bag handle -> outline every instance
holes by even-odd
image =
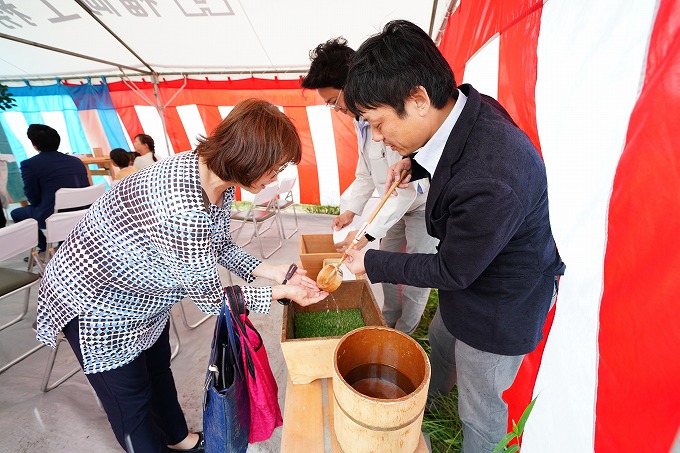
[[[228,342],[234,357],[240,357],[240,352],[239,347],[243,347],[238,343],[238,336],[234,329],[232,322],[231,310],[233,309],[231,305],[232,297],[227,294],[227,304],[223,301],[219,317],[220,317],[220,325],[223,321],[227,331]],[[239,360],[235,360],[237,371],[241,378],[245,378],[243,371],[243,368]],[[227,286],[226,290],[229,290]],[[217,334],[217,328],[216,330],[216,336]],[[213,340],[215,340],[215,336]]]
[[[248,338],[248,333],[246,327],[246,323],[251,327],[251,329],[258,337],[259,342],[255,350],[259,349],[263,343],[262,337],[247,317],[247,311],[245,308],[245,303],[243,294],[240,286],[234,284],[234,286],[226,288],[230,307],[232,315],[234,315],[235,321],[241,331],[246,338]],[[246,315],[246,322],[245,322],[241,319],[241,315]]]
[[[240,286],[236,285],[230,287],[226,287],[225,289],[230,310],[234,321],[243,334],[247,337],[247,333],[240,317],[241,314],[247,314],[245,308],[245,303]]]
[[[255,373],[254,363],[248,347],[242,343],[248,338],[249,340],[246,328],[241,318],[242,313],[247,318],[247,313],[245,307],[245,303],[240,286],[235,285],[230,287],[225,288],[233,321],[241,331],[244,338],[241,342],[241,348],[245,351],[246,359],[246,366],[250,375],[254,379],[256,378]],[[253,327],[253,331],[257,334],[260,344],[262,344],[262,339],[258,331]]]
[[[239,340],[232,323],[232,317],[230,313],[230,309],[223,299],[219,315],[215,327],[212,341],[210,362],[208,369],[204,386],[203,397],[203,409],[205,410],[207,406],[207,394],[211,386],[217,383],[219,372],[216,362],[218,354],[218,344],[219,338],[226,337],[231,353],[226,357],[222,356],[223,361],[227,360],[234,366],[235,372],[240,379],[245,381],[245,376],[242,361],[236,358],[240,357]]]

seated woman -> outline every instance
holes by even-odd
[[[157,157],[155,155],[155,144],[153,138],[146,134],[138,134],[135,138],[133,144],[137,156],[134,162],[134,166],[138,169],[142,169],[153,164],[158,161]]]
[[[110,158],[114,165],[120,169],[115,175],[113,179],[115,180],[119,180],[139,170],[132,165],[130,154],[129,152],[121,148],[116,148],[110,151]]]
[[[179,153],[128,177],[105,194],[92,206],[49,263],[45,271],[38,298],[37,330],[39,340],[54,348],[58,332],[63,331],[103,406],[119,443],[125,450],[127,437],[136,452],[203,451],[202,436],[189,432],[178,398],[170,366],[169,320],[172,306],[184,298],[189,297],[203,312],[218,315],[225,296],[216,265],[221,265],[250,283],[258,276],[279,283],[284,281],[290,263],[271,266],[250,255],[232,241],[230,234],[230,210],[236,187],[257,193],[277,178],[277,174],[289,163],[299,163],[302,155],[300,139],[291,121],[273,105],[264,101],[251,99],[240,102],[207,138],[202,138],[196,150]],[[268,313],[272,301],[288,298],[303,306],[318,302],[327,296],[301,269],[285,285],[242,287],[247,307],[253,312]]]

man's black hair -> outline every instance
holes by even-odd
[[[44,124],[30,124],[27,131],[27,136],[36,149],[42,152],[58,151],[60,143],[60,136],[56,130]]]
[[[441,110],[450,99],[456,95],[456,84],[453,72],[448,63],[429,36],[415,24],[404,20],[395,20],[386,24],[382,32],[369,38],[360,46],[350,64],[344,91],[344,100],[348,110],[359,116],[362,110],[372,109],[381,106],[388,106],[393,108],[400,117],[405,114],[405,101],[419,85],[425,88],[434,107]]]
[[[303,88],[310,89],[317,89],[331,87],[338,89],[342,89],[346,83],[349,63],[355,53],[355,51],[347,45],[347,41],[343,37],[338,37],[318,45],[315,49],[311,50],[309,55],[311,62],[310,68],[308,73],[303,79],[301,84]]]
[[[124,149],[120,148],[113,148],[109,154],[110,159],[113,161],[118,168],[122,169],[132,165],[133,162],[128,151]]]

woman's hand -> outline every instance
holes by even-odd
[[[269,279],[278,283],[282,283],[290,267],[290,264],[273,265],[263,262],[253,270],[252,274],[256,277],[260,277]],[[298,267],[297,271],[289,281],[295,284],[300,284],[300,280],[294,280],[297,276],[304,277],[307,271]],[[306,280],[313,281],[307,277]]]
[[[320,291],[315,281],[306,276],[307,271],[303,269],[298,268],[295,274],[291,278],[288,282],[288,285],[302,286],[312,291]]]
[[[284,298],[290,299],[302,306],[307,306],[318,302],[324,299],[328,296],[327,292],[321,290],[314,284],[314,289],[301,285],[291,284],[292,280],[285,285],[272,286],[272,298],[276,300]],[[308,277],[303,277],[307,279],[311,281]]]
[[[346,210],[346,211],[334,218],[331,226],[334,231],[339,230],[352,223],[356,214],[350,210]]]
[[[411,178],[411,158],[405,158],[389,167],[387,171],[385,187],[385,193],[390,190],[391,186],[395,181],[399,180],[401,173],[405,170],[407,174],[399,185],[398,188],[404,189],[408,187],[408,184]],[[391,193],[396,196],[398,195],[396,189]]]
[[[364,264],[364,258],[366,251],[360,250],[351,249],[346,251],[348,257],[344,264],[353,274],[358,275],[365,274],[366,272]]]

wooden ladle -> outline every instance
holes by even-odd
[[[385,194],[367,221],[360,228],[355,237],[342,256],[339,262],[326,265],[322,268],[317,277],[317,285],[321,290],[329,292],[335,292],[341,284],[343,280],[343,273],[340,267],[348,256],[347,251],[355,247],[363,236],[367,228],[375,218],[392,193],[398,186],[407,174],[407,170],[403,170],[398,180],[396,180]]]

